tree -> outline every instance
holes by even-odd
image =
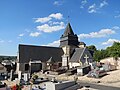
[[[110,47],[105,48],[107,49],[96,50],[94,46],[91,46],[87,47],[91,50],[94,50],[95,51],[93,55],[94,60],[96,61],[100,61],[102,59],[109,57],[114,57],[116,60],[118,56],[119,58],[120,56],[120,43],[118,42],[114,42],[112,46]]]
[[[112,46],[107,48],[106,51],[107,51],[109,56],[112,57],[113,57],[115,58],[120,57],[120,43],[116,42],[114,42]]]
[[[93,57],[94,55],[94,54],[96,51],[97,50],[95,46],[93,45],[89,45],[91,46],[87,46],[87,47],[90,52]]]
[[[94,60],[96,61],[100,61],[101,57],[101,51],[100,50],[96,50],[93,55]]]
[[[95,46],[93,45],[89,45],[91,46],[87,46],[88,50],[94,51],[95,52],[97,50]]]

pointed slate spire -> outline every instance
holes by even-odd
[[[60,47],[69,46],[67,45],[76,46],[79,44],[77,35],[75,34],[74,33],[69,22],[68,22],[67,26],[64,32],[64,34],[62,34],[61,38],[60,36]]]
[[[71,27],[70,23],[68,23],[64,33],[63,36],[72,35],[74,35],[74,33]]]

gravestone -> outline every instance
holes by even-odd
[[[21,80],[22,78],[22,72],[20,70],[18,73],[18,80]]]
[[[66,69],[70,68],[68,66],[68,56],[67,55],[63,55],[62,58],[62,66],[66,68]]]
[[[10,80],[12,81],[14,79],[13,74],[14,76],[14,72],[15,71],[11,70],[10,75]]]
[[[79,84],[78,84],[74,81],[65,81],[61,82],[48,82],[44,83],[46,84],[46,90],[78,90],[79,86]]]
[[[97,67],[97,63],[95,62],[91,62],[93,63],[88,63],[92,66],[91,67],[92,70],[96,68]]]
[[[27,81],[29,80],[30,76],[30,75],[31,74],[27,73],[22,74],[24,75],[24,80]]]
[[[77,68],[77,75],[82,75],[82,76],[89,73],[90,70],[91,72],[91,66],[89,65],[84,65],[86,66],[78,67]]]

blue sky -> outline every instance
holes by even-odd
[[[95,46],[99,49],[106,48],[106,47],[112,45],[113,41],[120,42],[120,35],[119,37],[120,31],[120,8],[119,6],[120,0],[68,0],[0,0],[0,55],[17,55],[18,49],[18,45],[20,44],[37,45],[58,46],[59,46],[59,39],[60,37],[63,33],[67,23],[70,22],[74,32],[78,35],[79,39],[79,40],[84,42],[88,45],[97,45]],[[69,20],[68,18],[69,15]]]

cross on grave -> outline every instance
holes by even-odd
[[[84,58],[85,58],[86,61],[85,62],[86,65],[89,65],[88,58],[89,58],[87,54],[86,54]]]

